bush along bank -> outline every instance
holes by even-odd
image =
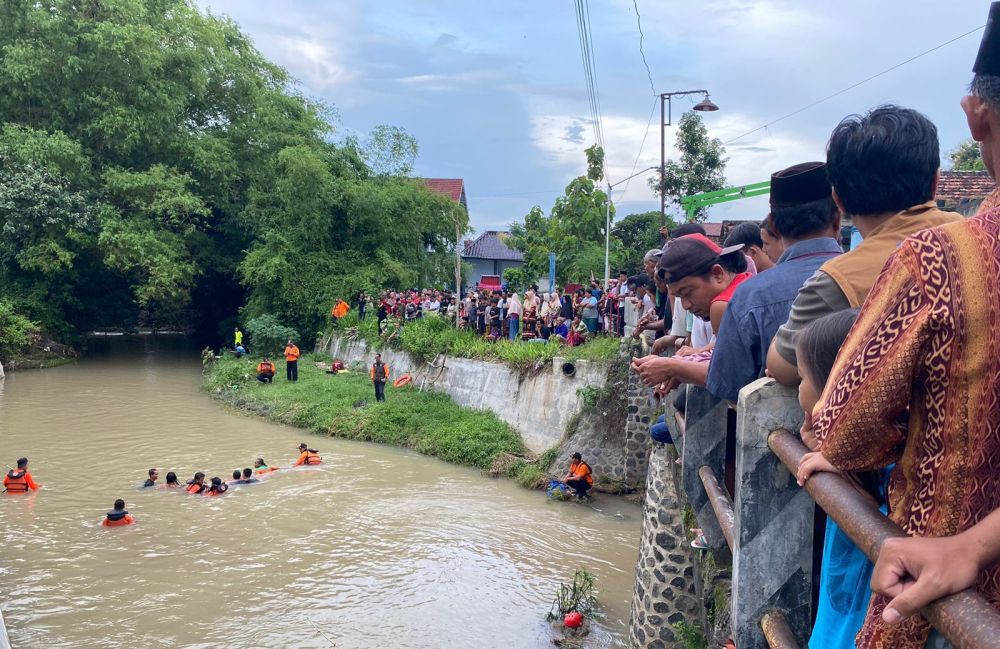
[[[284,361],[276,361],[276,377],[272,384],[262,384],[255,379],[258,359],[226,357],[206,362],[203,385],[214,397],[235,408],[282,423],[306,429],[315,434],[387,444],[407,448],[454,463],[472,466],[496,475],[506,475],[529,487],[541,486],[540,476],[544,471],[538,459],[528,457],[518,432],[489,412],[461,408],[445,394],[417,391],[412,385],[399,389],[387,387],[387,401],[375,402],[373,388],[366,373],[355,371],[330,375],[315,365],[313,356],[305,356],[299,360],[298,382],[285,382]],[[546,453],[542,459],[551,461],[552,453]]]

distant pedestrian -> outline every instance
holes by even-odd
[[[297,361],[300,356],[300,351],[290,338],[288,341],[284,351],[286,362],[286,380],[293,382],[297,382],[298,375],[297,370]]]
[[[234,334],[234,350],[238,347],[243,347],[243,333],[238,326],[237,328],[236,326]]]
[[[390,378],[390,370],[389,366],[382,362],[381,355],[376,353],[374,362],[370,371],[370,376],[375,390],[376,402],[385,402],[385,384]]]

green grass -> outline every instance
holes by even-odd
[[[537,343],[503,340],[490,342],[473,332],[455,329],[451,324],[442,318],[428,317],[406,324],[390,341],[388,335],[378,336],[376,318],[370,317],[360,323],[355,314],[351,313],[337,323],[336,335],[348,335],[360,338],[376,349],[388,347],[405,351],[419,359],[429,361],[439,354],[446,352],[449,356],[505,363],[517,369],[525,371],[551,362],[557,355],[570,361],[585,360],[612,360],[619,356],[620,340],[612,336],[599,336],[579,346],[570,347],[556,343]]]
[[[386,387],[387,401],[379,404],[375,401],[373,388],[366,374],[353,372],[329,375],[304,359],[299,362],[299,379],[297,383],[286,383],[284,361],[276,361],[277,375],[273,384],[261,384],[255,380],[257,360],[224,358],[207,366],[204,385],[215,397],[239,409],[319,434],[410,448],[452,463],[468,465],[486,470],[500,453],[525,454],[525,449],[518,433],[492,413],[462,409],[446,395],[438,393],[419,393],[412,385],[401,389]]]

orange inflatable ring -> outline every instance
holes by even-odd
[[[411,383],[412,379],[409,374],[404,374],[395,381],[394,381],[393,385],[395,388],[399,388]]]

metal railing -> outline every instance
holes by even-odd
[[[879,548],[886,539],[906,535],[842,477],[828,472],[814,475],[803,490],[796,485],[794,474],[806,448],[790,431],[800,428],[802,415],[795,391],[781,386],[770,379],[760,379],[741,390],[734,428],[729,405],[698,388],[689,388],[681,444],[683,488],[713,551],[733,553],[731,616],[734,639],[739,649],[795,649],[806,644],[812,621],[813,526],[816,503],[872,561],[877,560]],[[998,646],[1000,615],[979,592],[971,589],[933,602],[921,612],[956,649],[985,649]]]

